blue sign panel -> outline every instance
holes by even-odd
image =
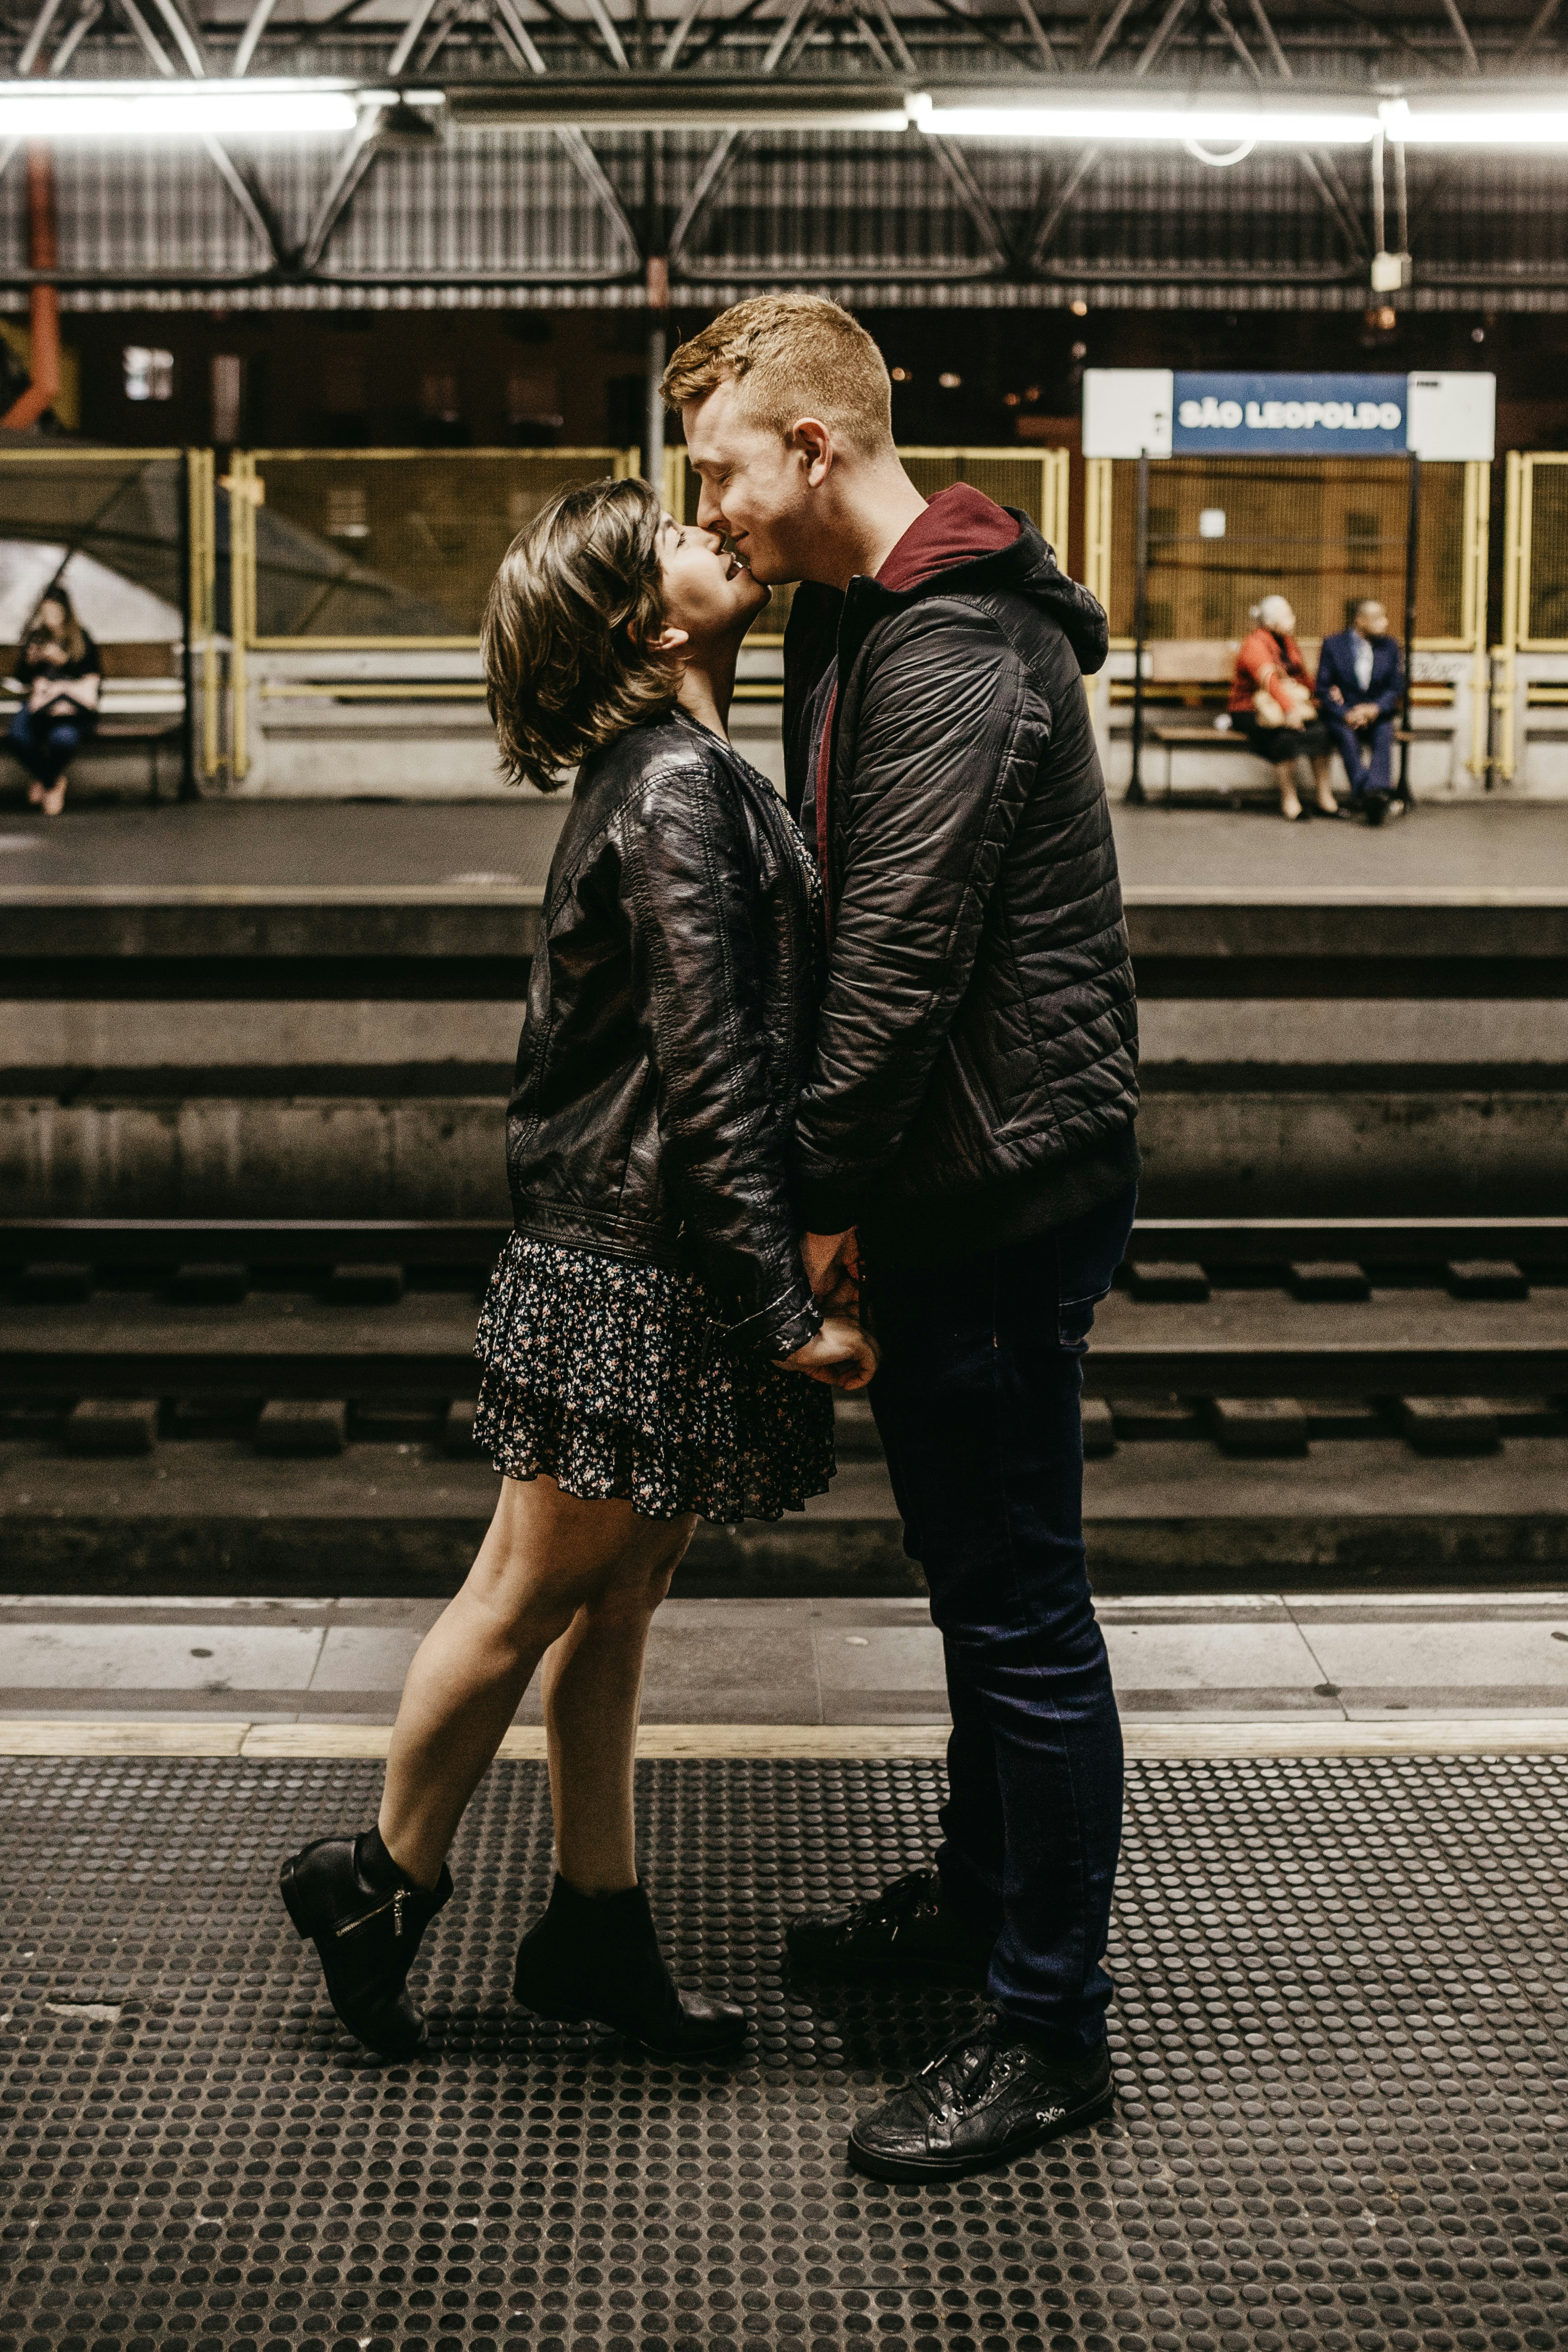
[[[1384,456],[1406,453],[1407,379],[1404,374],[1266,373],[1176,372],[1173,376],[1173,454],[1289,456],[1294,455]]]

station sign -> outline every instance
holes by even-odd
[[[1083,454],[1088,457],[1215,456],[1388,457],[1410,455],[1441,462],[1492,458],[1495,440],[1495,376],[1482,372],[1369,373],[1199,372],[1142,369],[1085,371]]]
[[[1407,378],[1405,374],[1300,373],[1243,373],[1176,371],[1173,382],[1172,453],[1175,455],[1384,456],[1406,454]]]

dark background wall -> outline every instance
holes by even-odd
[[[82,433],[120,444],[226,440],[223,415],[215,414],[213,360],[226,354],[242,361],[242,396],[234,437],[255,446],[587,445],[639,441],[647,314],[629,311],[390,310],[68,314],[64,334],[80,356]],[[903,380],[895,383],[895,425],[902,441],[989,444],[1057,435],[1055,420],[1077,418],[1084,365],[1357,369],[1489,368],[1500,377],[1499,446],[1568,446],[1568,315],[1478,312],[1399,317],[1392,328],[1370,322],[1375,314],[1148,310],[886,310],[860,312]],[[173,352],[173,396],[162,402],[126,398],[122,352],[129,344]],[[672,341],[710,315],[695,310],[671,318]]]

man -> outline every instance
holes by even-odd
[[[1331,733],[1351,785],[1353,805],[1363,809],[1368,824],[1380,825],[1387,815],[1402,814],[1404,804],[1393,793],[1392,755],[1395,717],[1403,701],[1405,683],[1399,647],[1390,633],[1387,614],[1380,601],[1369,597],[1357,605],[1352,628],[1323,639],[1316,680],[1320,714]]]
[[[1101,1967],[1120,1835],[1122,1745],[1103,1643],[1092,1612],[1081,1536],[1080,1357],[1131,1229],[1137,1174],[1134,993],[1106,801],[1080,675],[1106,658],[1106,619],[1026,520],[960,485],[926,502],[901,468],[891,436],[889,373],[871,338],[837,305],[801,294],[742,302],[677,352],[664,382],[701,484],[700,514],[767,583],[800,580],[784,652],[787,790],[823,868],[832,946],[814,1066],[800,1109],[797,1176],[806,1265],[820,1295],[858,1270],[884,1360],[870,1391],[911,1554],[923,1565],[944,1647],[952,1721],[943,1843],[934,1863],[846,1911],[792,1923],[789,1949],[798,1969],[859,1979],[919,1975],[988,1987],[994,2011],[852,2131],[851,2161],[879,2177],[920,2181],[978,2170],[1106,2112],[1112,2097],[1103,2014],[1112,1989]]]

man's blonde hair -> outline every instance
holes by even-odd
[[[892,447],[890,382],[886,365],[874,340],[851,314],[831,300],[802,292],[761,295],[731,307],[676,351],[661,382],[664,399],[673,410],[700,400],[727,380],[741,385],[746,421],[785,436],[798,419],[814,416],[862,456],[878,457]]]

